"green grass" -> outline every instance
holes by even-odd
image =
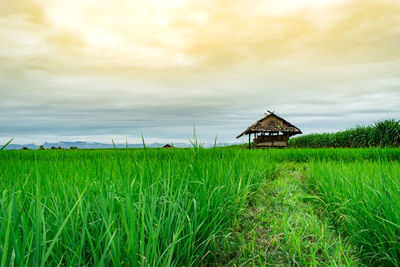
[[[352,163],[312,162],[308,168],[308,182],[313,190],[321,199],[328,210],[334,224],[350,238],[351,242],[361,248],[361,257],[365,264],[377,266],[400,266],[400,164],[396,162],[379,162],[358,162]]]
[[[224,250],[231,251],[231,257],[225,260],[226,265],[248,265],[259,266],[266,263],[276,266],[355,266],[359,264],[357,257],[357,251],[343,239],[320,213],[318,208],[309,201],[313,196],[307,192],[302,181],[302,165],[289,163],[283,163],[279,168],[275,179],[267,180],[249,199],[246,211],[232,230],[233,234],[229,244]]]
[[[249,150],[237,148],[216,148],[210,149],[192,148],[167,150],[159,149],[0,151],[0,244],[1,266],[89,265],[142,266],[190,266],[220,264],[253,264],[270,263],[300,265],[357,265],[359,250],[362,262],[398,264],[398,243],[388,238],[398,234],[398,220],[385,214],[387,208],[399,210],[398,189],[400,149],[394,148],[354,149],[313,149]],[[360,213],[360,199],[369,200],[365,205],[380,212],[381,222],[376,216],[374,223],[365,223],[362,217],[372,215]],[[344,177],[353,182],[353,190],[346,194],[339,189]],[[322,201],[311,201],[314,197],[309,192],[315,193]],[[295,174],[304,167],[300,180]],[[267,229],[260,236],[255,229]],[[355,183],[362,178],[370,183]],[[370,180],[356,174],[364,173]],[[355,228],[357,221],[364,227]],[[336,184],[337,190],[327,190]],[[268,248],[270,254],[261,254]],[[384,238],[375,242],[377,236]],[[331,185],[323,185],[330,180]],[[347,221],[354,223],[348,227]]]
[[[155,150],[65,151],[7,151],[1,154],[0,169],[0,241],[0,253],[4,265],[56,265],[60,263],[67,265],[165,265],[186,266],[215,261],[216,248],[234,219],[242,208],[249,194],[262,182],[269,177],[274,165],[254,156],[248,157],[249,151],[226,149],[210,150],[198,149],[176,150]]]

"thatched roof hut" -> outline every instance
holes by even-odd
[[[245,135],[249,135],[249,149],[250,147],[251,134],[254,134],[254,139],[253,141],[255,148],[278,147],[287,147],[289,137],[298,134],[302,134],[301,130],[289,122],[282,118],[272,112],[268,111],[265,117],[257,121],[236,137],[239,138]]]
[[[166,148],[165,149],[169,148],[173,148],[175,147],[169,144],[164,145],[162,148]]]

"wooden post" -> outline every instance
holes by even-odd
[[[249,140],[248,149],[251,149],[250,140],[251,142],[251,134],[249,134]]]

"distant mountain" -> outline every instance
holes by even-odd
[[[76,147],[80,149],[107,149],[114,148],[114,145],[105,143],[91,142],[80,141],[72,142],[61,141],[56,143],[50,143],[46,142],[42,144],[45,149],[50,149],[53,147],[59,148],[60,147],[64,149],[68,149],[72,147]],[[29,149],[37,149],[42,145],[25,144],[14,144],[10,143],[5,149],[10,150],[20,150],[25,147]],[[150,144],[146,144],[146,147],[153,148],[159,148],[165,145],[165,143],[152,143]],[[192,145],[188,143],[173,143],[174,146],[179,148],[192,147]],[[143,148],[143,144],[128,144],[128,148]],[[224,146],[240,144],[236,142],[234,143],[218,143],[217,146],[220,147]],[[126,144],[114,144],[118,148],[126,148]],[[215,144],[202,144],[203,147],[208,148],[213,147]]]

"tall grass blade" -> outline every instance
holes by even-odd
[[[9,238],[10,236],[11,221],[12,215],[11,217],[12,205],[13,202],[12,202],[11,200],[8,209],[8,218],[6,232],[2,257],[1,266],[1,267],[5,267],[7,262],[8,247],[10,242]]]
[[[53,239],[48,248],[44,257],[41,262],[41,265],[39,266],[45,266],[45,264],[52,251],[53,248],[58,239],[58,238],[65,226],[72,214],[75,209],[80,202],[86,190],[86,188],[81,194],[69,213],[62,223]]]
[[[5,145],[3,145],[0,149],[0,151],[5,149],[13,140],[15,138],[10,139]]]

